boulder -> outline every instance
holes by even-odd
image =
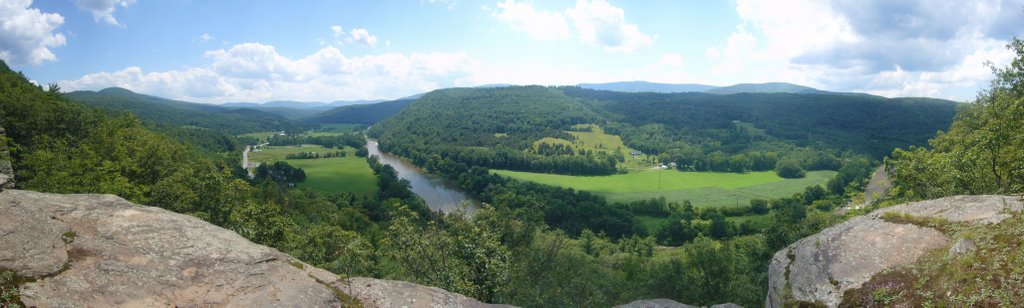
[[[615,306],[615,308],[698,308],[702,306],[695,306],[683,304],[669,299],[665,299],[643,299],[634,301],[626,304]],[[711,305],[710,308],[742,308],[742,306],[730,303],[723,304]]]
[[[455,293],[451,293],[439,288],[425,286],[407,282],[357,277],[338,281],[332,284],[336,288],[357,299],[363,303],[364,307],[503,307],[510,307],[512,306],[486,304],[474,299]]]
[[[793,301],[820,304],[830,307],[836,307],[841,303],[843,293],[848,290],[859,288],[873,276],[887,269],[915,262],[929,250],[948,248],[951,241],[949,237],[938,230],[914,225],[888,222],[881,218],[886,212],[896,212],[922,218],[941,218],[951,222],[982,224],[997,223],[1009,217],[1008,211],[1024,211],[1024,202],[1017,196],[955,196],[945,198],[905,204],[878,210],[864,216],[857,217],[800,240],[775,254],[769,269],[769,288],[765,306],[782,308],[787,301]]]
[[[697,308],[700,306],[693,306],[680,303],[673,300],[667,299],[643,299],[641,300],[637,300],[626,304],[615,306],[615,308]]]
[[[461,295],[415,284],[366,278],[355,278],[343,288],[341,279],[332,273],[303,263],[275,249],[253,243],[233,232],[210,224],[199,219],[153,207],[139,206],[112,195],[60,195],[8,189],[0,192],[0,261],[0,267],[32,279],[20,287],[21,300],[27,305],[40,307],[75,306],[107,307],[114,306],[229,306],[262,307],[278,306],[317,307],[343,306],[354,298],[362,299],[364,307],[434,306],[439,307],[483,307],[487,305]]]

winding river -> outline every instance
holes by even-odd
[[[368,140],[366,145],[368,150],[369,155],[377,155],[381,163],[392,166],[397,172],[400,178],[408,180],[411,185],[411,190],[425,200],[430,209],[436,211],[441,211],[447,213],[459,208],[464,201],[468,202],[467,212],[471,212],[476,209],[476,203],[454,185],[449,184],[445,180],[435,176],[425,174],[423,170],[412,164],[394,155],[383,153],[379,150],[377,141],[373,140]]]

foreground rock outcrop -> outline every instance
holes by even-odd
[[[882,217],[891,212],[904,216],[922,219],[942,219],[949,222],[977,224],[994,224],[1010,217],[1009,213],[1024,210],[1024,203],[1019,196],[957,196],[905,204],[882,209],[826,229],[815,235],[803,239],[776,253],[769,269],[769,286],[766,307],[783,307],[786,302],[802,302],[823,304],[829,307],[837,307],[842,301],[842,295],[848,290],[859,288],[873,276],[887,269],[916,262],[926,252],[936,249],[962,250],[967,244],[958,242],[954,245],[949,237],[936,229],[914,225],[886,221]]]
[[[360,300],[364,307],[482,307],[491,306],[461,295],[411,283],[364,278],[344,280],[329,272],[310,266],[274,249],[252,243],[233,232],[207,223],[199,219],[152,207],[139,206],[112,195],[61,195],[6,189],[0,195],[0,268],[12,270],[19,275],[36,279],[21,286],[21,300],[28,306],[48,307],[63,306],[109,307],[114,306],[158,307],[163,306],[236,306],[255,307],[278,306],[313,307],[347,306]]]
[[[699,308],[702,306],[695,306],[683,304],[669,299],[644,299],[638,300],[626,304],[615,306],[615,308]],[[730,303],[713,305],[709,308],[742,308],[741,306]]]

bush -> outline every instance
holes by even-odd
[[[777,175],[783,178],[803,178],[805,175],[805,171],[794,161],[785,160],[783,161],[779,161],[776,165],[775,172],[776,170]]]

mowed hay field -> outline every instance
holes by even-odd
[[[306,152],[329,153],[339,151],[338,149],[329,149],[314,145],[297,146],[262,147],[260,152],[250,153],[250,160],[267,163],[282,160],[293,166],[301,168],[305,171],[307,177],[305,181],[297,184],[298,187],[309,188],[332,193],[343,193],[348,192],[363,196],[372,196],[378,190],[377,181],[365,158],[354,155],[355,149],[348,147],[343,150],[348,154],[344,157],[338,157],[314,159],[285,159],[286,155]]]
[[[606,176],[576,176],[494,170],[496,174],[516,179],[592,192],[604,196],[611,202],[625,202],[663,197],[670,201],[689,200],[694,206],[703,207],[744,206],[749,204],[749,200],[757,198],[770,199],[789,196],[803,191],[807,186],[823,185],[837,173],[833,171],[808,171],[806,177],[799,179],[788,179],[780,178],[772,171],[744,173],[685,172],[674,170],[647,170],[639,172]]]

